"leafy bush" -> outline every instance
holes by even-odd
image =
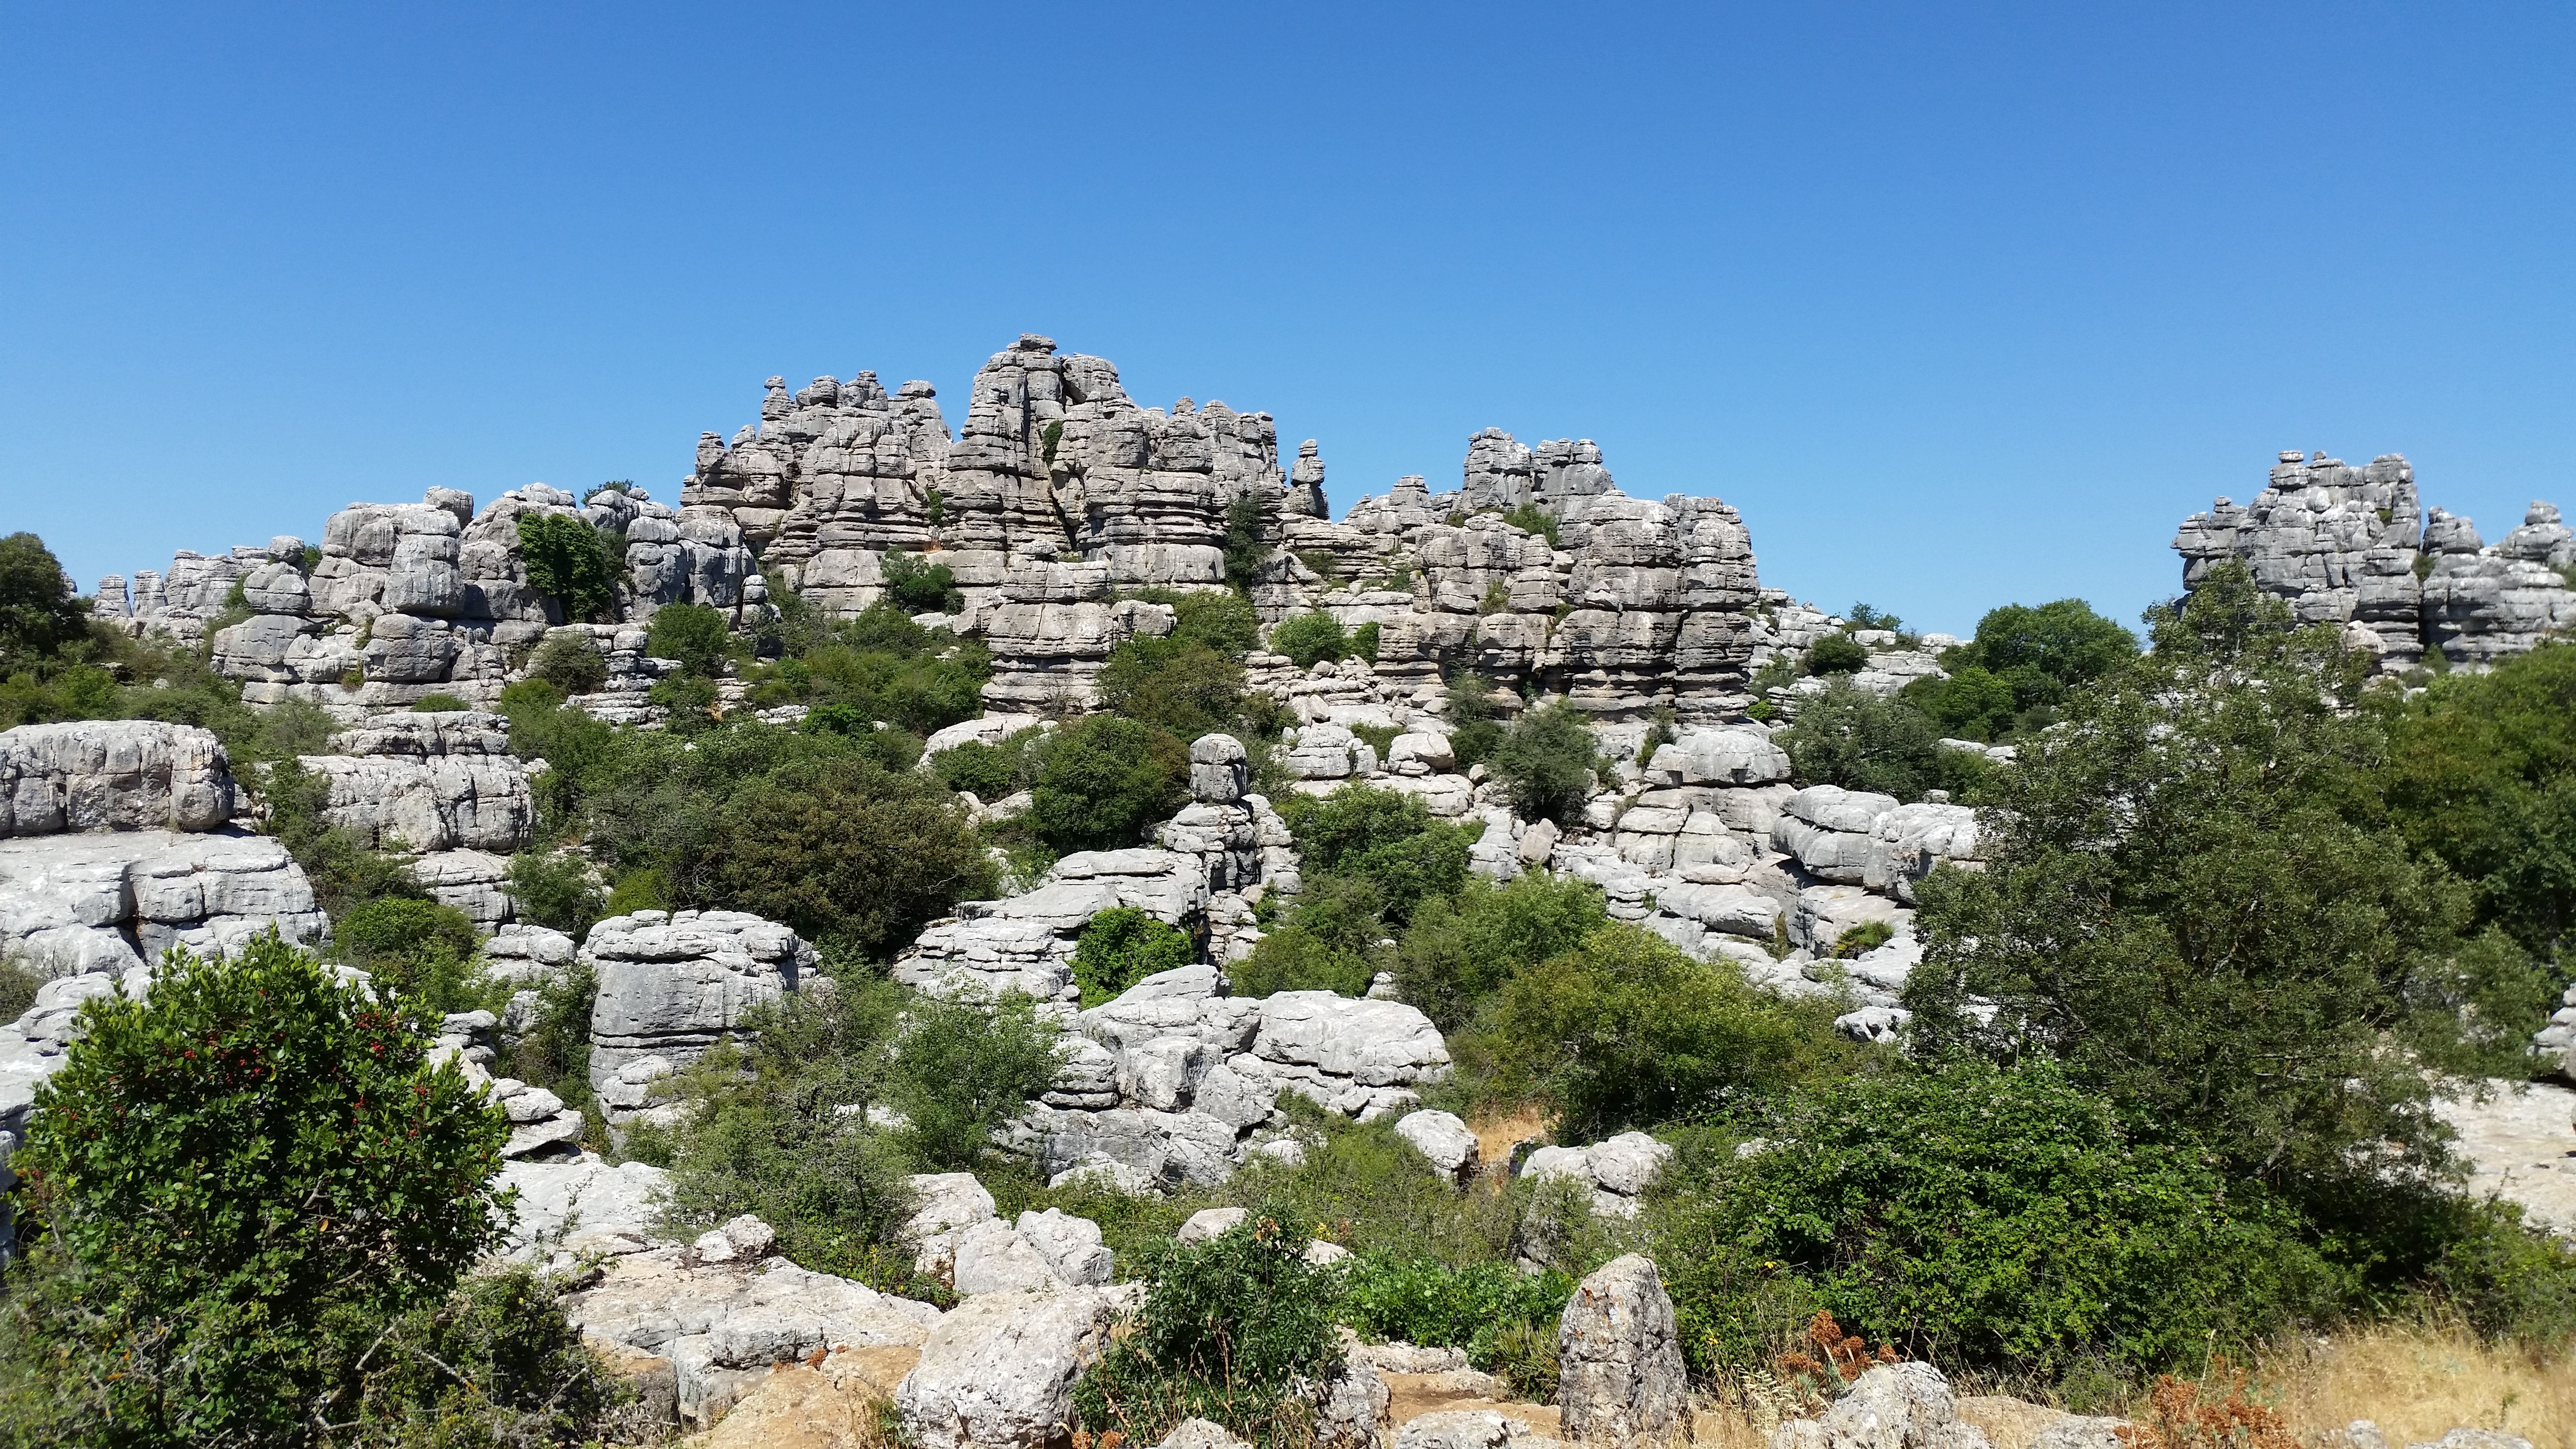
[[[1515,972],[1571,950],[1608,920],[1603,892],[1589,882],[1532,871],[1499,887],[1472,876],[1454,898],[1432,898],[1419,905],[1396,953],[1393,966],[1401,998],[1425,1012],[1447,1033],[1467,1025],[1477,1009]]]
[[[438,1013],[469,1011],[484,1006],[489,993],[477,970],[480,935],[472,921],[457,909],[418,898],[385,897],[351,908],[335,925],[334,944],[350,963],[370,973],[379,987],[414,999]]]
[[[1222,545],[1226,582],[1238,595],[1247,593],[1255,571],[1274,549],[1267,540],[1268,524],[1259,496],[1246,492],[1230,502],[1226,510],[1226,526]]]
[[[588,1105],[592,1095],[588,1074],[590,1049],[589,1028],[596,997],[596,979],[591,967],[577,959],[551,970],[533,983],[538,998],[511,1051],[506,1070],[496,1073],[550,1089],[570,1105]]]
[[[1530,1329],[1542,1330],[1552,1349],[1558,1320],[1575,1288],[1574,1280],[1552,1269],[1531,1276],[1498,1259],[1454,1267],[1428,1258],[1394,1259],[1373,1256],[1357,1259],[1346,1273],[1338,1316],[1366,1340],[1466,1349],[1472,1366],[1486,1371],[1512,1370],[1515,1387],[1553,1397],[1554,1353],[1532,1355],[1525,1341]]]
[[[414,702],[410,708],[412,712],[425,713],[469,711],[472,707],[465,699],[451,693],[434,692]]]
[[[1373,620],[1362,624],[1352,631],[1350,651],[1352,656],[1373,663],[1378,659],[1381,635],[1381,624]]]
[[[1763,1130],[1771,1144],[1747,1158],[1723,1152],[1708,1190],[1672,1200],[1656,1231],[1687,1348],[1702,1370],[1758,1364],[1762,1329],[1790,1304],[1825,1309],[1856,1333],[1944,1363],[2054,1376],[2084,1359],[2106,1359],[2132,1372],[2195,1361],[2214,1340],[2257,1338],[2328,1303],[2336,1278],[2297,1238],[2297,1216],[2265,1194],[2234,1188],[2203,1153],[2137,1141],[2108,1108],[2051,1067],[2008,1072],[1968,1063],[1931,1075],[1864,1076],[1800,1097]]]
[[[579,941],[602,915],[602,896],[585,861],[569,853],[530,849],[515,853],[509,866],[508,887],[519,920],[562,932]]]
[[[1894,935],[1894,928],[1888,921],[1874,920],[1859,923],[1842,931],[1835,939],[1830,954],[1837,958],[1855,958],[1886,944]]]
[[[912,771],[892,772],[871,758],[855,754],[788,762],[730,794],[715,830],[710,900],[788,924],[809,939],[867,959],[882,959],[961,899],[987,896],[994,886],[994,870],[962,809],[932,780]]]
[[[734,1038],[718,1047],[674,1084],[682,1122],[668,1142],[675,1224],[702,1230],[745,1212],[758,1215],[780,1233],[779,1252],[808,1269],[858,1278],[887,1291],[913,1288],[909,1257],[893,1242],[893,1230],[911,1211],[904,1152],[896,1139],[853,1123],[870,1106],[884,1101],[903,992],[887,983],[850,978],[758,1007],[743,1020]]]
[[[1329,990],[1348,997],[1364,996],[1376,975],[1366,947],[1354,949],[1345,933],[1310,923],[1302,910],[1298,919],[1265,934],[1249,955],[1226,966],[1232,994],[1253,1000],[1292,990]],[[1377,918],[1372,910],[1364,918],[1373,923]]]
[[[87,611],[57,559],[35,533],[21,531],[0,539],[0,672],[11,672],[40,656],[49,656],[87,636]]]
[[[27,1135],[12,1164],[23,1181],[21,1222],[60,1271],[40,1276],[42,1301],[23,1304],[25,1341],[85,1387],[90,1400],[80,1436],[92,1442],[302,1442],[311,1405],[347,1388],[342,1346],[413,1310],[435,1304],[500,1233],[490,1188],[508,1126],[451,1064],[427,1065],[432,1021],[407,1004],[380,1005],[269,931],[223,962],[170,952],[144,1001],[118,995],[92,1000],[63,1069],[38,1088]]]
[[[1785,1000],[1750,986],[1732,963],[1701,963],[1639,927],[1616,922],[1597,928],[1572,950],[1514,974],[1494,1000],[1490,1028],[1521,1073],[1561,1115],[1558,1130],[1567,1140],[1590,1141],[1626,1129],[1748,1110],[1786,1090],[1852,1071],[1862,1051],[1833,1031],[1831,1002]]]
[[[1561,547],[1559,520],[1546,509],[1534,503],[1526,503],[1502,515],[1502,521],[1525,532],[1545,538],[1552,549]]]
[[[1113,1342],[1096,1367],[1075,1385],[1074,1406],[1078,1423],[1095,1434],[1115,1429],[1137,1443],[1159,1442],[1184,1418],[1202,1416],[1267,1445],[1292,1437],[1303,1415],[1287,1394],[1293,1379],[1319,1376],[1332,1356],[1333,1275],[1302,1260],[1309,1238],[1286,1204],[1264,1204],[1242,1226],[1199,1244],[1166,1247],[1146,1267],[1151,1286],[1132,1333]]]
[[[1061,730],[1041,746],[1042,756],[1028,818],[1032,829],[1051,846],[1063,852],[1119,848],[1135,844],[1150,824],[1170,816],[1186,799],[1189,770],[1186,745],[1167,731],[1115,715],[1095,715]]]
[[[1339,660],[1350,652],[1349,641],[1340,622],[1328,613],[1317,611],[1290,617],[1272,628],[1269,643],[1271,652],[1287,657],[1300,668],[1310,668],[1324,660]]]
[[[1797,719],[1773,739],[1788,754],[1795,777],[1801,784],[1824,784],[1891,795],[1902,801],[1914,801],[1943,782],[1942,751],[1930,722],[1906,700],[1882,698],[1844,682],[1799,699]]]
[[[1463,772],[1490,759],[1502,744],[1506,733],[1491,698],[1492,682],[1473,672],[1462,672],[1449,681],[1447,702],[1442,716],[1449,729],[1457,769]]]
[[[1854,673],[1868,667],[1869,650],[1846,631],[1823,636],[1810,646],[1804,656],[1804,664],[1808,673],[1819,676]]]
[[[1415,904],[1428,897],[1454,894],[1465,881],[1470,848],[1481,833],[1481,822],[1461,826],[1433,822],[1419,796],[1361,784],[1348,784],[1326,797],[1295,795],[1283,801],[1280,814],[1297,838],[1307,875],[1351,875],[1367,881],[1376,891],[1376,909],[1397,926],[1410,920]]]
[[[953,571],[945,565],[930,563],[920,554],[890,551],[883,555],[881,565],[887,593],[898,609],[907,614],[931,613],[958,614],[964,609],[963,593],[955,585]]]
[[[923,995],[910,1001],[892,1059],[886,1097],[909,1121],[904,1143],[920,1161],[937,1171],[970,1169],[979,1163],[997,1126],[1024,1110],[1028,1100],[1051,1088],[1062,1068],[1066,1051],[1054,1020],[1041,1014],[1034,999],[1013,991],[989,1002],[970,996],[948,999]]]
[[[553,685],[565,695],[589,694],[604,685],[608,676],[607,665],[596,644],[586,633],[561,631],[549,635],[533,654],[529,667],[530,676]]]
[[[13,949],[11,954],[0,956],[0,1020],[15,1021],[33,1006],[37,993],[50,977],[42,974]]]
[[[401,864],[362,845],[347,829],[326,823],[328,778],[305,770],[292,756],[268,765],[261,790],[272,812],[266,829],[285,846],[307,876],[323,911],[335,921],[369,901],[394,897],[425,900],[427,893]]]
[[[2379,740],[2373,720],[2355,710],[2368,668],[2327,629],[2299,629],[2240,565],[2217,568],[2183,604],[2154,616],[2154,651],[2130,669],[2069,696],[2069,721],[1997,776],[1984,873],[1937,872],[1922,885],[1926,959],[1906,984],[1918,1044],[2014,1060],[2039,1050],[2066,1060],[2074,1080],[2108,1097],[2128,1119],[2217,1152],[2228,1167],[2314,1205],[2440,1164],[2442,1131],[2425,1106],[2438,1078],[2528,1071],[2528,1034],[2540,1021],[2546,981],[2505,937],[2475,935],[2469,891],[2409,850],[2372,787]]]
[[[1508,789],[1515,812],[1528,819],[1545,818],[1560,824],[1578,818],[1596,778],[1599,756],[1583,713],[1568,702],[1560,700],[1528,710],[1512,726],[1487,763]]]
[[[1985,741],[2027,737],[2054,720],[2067,691],[2124,668],[2137,654],[2136,639],[2124,627],[2093,612],[2081,599],[2066,599],[2035,607],[2008,605],[1989,612],[1980,622],[1974,639],[1943,656],[1947,679],[1926,678],[1909,683],[1903,694],[1949,735]]]
[[[1166,731],[1184,742],[1232,728],[1244,704],[1244,670],[1234,659],[1205,644],[1176,637],[1139,637],[1119,643],[1102,669],[1097,684],[1102,703],[1109,710]]]
[[[1071,970],[1080,989],[1080,1006],[1086,1010],[1112,1000],[1146,977],[1189,964],[1197,954],[1189,936],[1142,911],[1127,907],[1116,907],[1095,914],[1079,933]]]
[[[517,525],[521,557],[532,589],[555,600],[567,622],[593,621],[609,611],[615,601],[622,570],[600,531],[578,517],[533,512],[520,515]]]
[[[975,794],[982,803],[990,804],[1030,786],[1035,763],[1033,748],[1041,737],[1039,730],[1031,729],[1019,731],[996,746],[972,740],[930,756],[930,766],[949,789]]]
[[[667,604],[655,610],[647,627],[647,655],[678,662],[685,674],[708,679],[720,673],[729,643],[729,624],[724,614],[712,607],[690,604]]]

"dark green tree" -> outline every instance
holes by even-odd
[[[1274,549],[1267,539],[1268,523],[1265,511],[1257,495],[1245,492],[1227,505],[1223,550],[1226,581],[1237,594],[1247,593],[1255,572]]]
[[[600,531],[576,516],[533,512],[520,515],[517,525],[522,563],[532,588],[556,601],[567,622],[596,621],[614,605],[622,567]]]
[[[709,679],[721,671],[731,636],[725,614],[709,606],[689,604],[667,604],[655,610],[647,629],[647,653],[652,657],[676,661],[686,674]]]
[[[1064,728],[1045,744],[1028,819],[1035,832],[1058,851],[1113,849],[1137,844],[1148,826],[1176,811],[1186,798],[1189,769],[1186,745],[1168,731],[1116,715],[1095,715]]]
[[[1907,700],[1876,696],[1847,682],[1837,682],[1815,693],[1798,696],[1797,719],[1774,739],[1789,756],[1797,782],[1889,794],[1907,802],[1944,783],[1937,735],[1930,721]]]
[[[87,605],[74,597],[74,587],[55,557],[35,533],[17,532],[0,539],[0,673],[13,670],[41,656],[49,656],[86,635]]]
[[[1071,968],[1081,992],[1080,1004],[1085,1010],[1111,1001],[1144,978],[1189,964],[1197,955],[1189,936],[1138,909],[1118,907],[1096,913],[1080,932]]]
[[[733,794],[722,811],[713,846],[713,902],[787,923],[809,938],[866,959],[883,960],[958,901],[988,895],[995,873],[963,811],[935,781],[910,771],[896,772],[863,755],[788,762]]]
[[[1509,790],[1514,809],[1526,819],[1545,818],[1562,824],[1578,816],[1595,780],[1600,758],[1584,714],[1569,702],[1560,700],[1529,709],[1513,724],[1487,762]]]
[[[1342,625],[1329,613],[1316,611],[1290,617],[1272,628],[1269,643],[1271,651],[1289,658],[1301,668],[1310,668],[1320,661],[1344,658],[1350,651],[1349,641]]]

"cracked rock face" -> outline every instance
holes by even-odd
[[[1115,1313],[1113,1296],[1103,1289],[1078,1287],[1043,1293],[997,1292],[970,1299],[939,1319],[922,1344],[922,1360],[897,1388],[894,1401],[910,1438],[927,1449],[1041,1449],[1058,1441],[1058,1426],[1070,1421],[1072,1388],[1079,1375],[1105,1349]]]
[[[209,730],[154,721],[81,721],[20,726],[0,733],[0,836],[34,836],[96,830],[208,831],[229,822],[235,808],[235,787],[224,748]]]
[[[1665,1442],[1688,1431],[1689,1387],[1677,1341],[1674,1310],[1652,1260],[1631,1253],[1604,1266],[1582,1280],[1562,1315],[1559,1329],[1561,1430],[1568,1443],[1622,1446]]]
[[[643,1083],[620,1080],[625,1070],[656,1061],[659,1070],[641,1073],[647,1082],[705,1054],[753,1007],[795,990],[817,963],[816,951],[787,927],[744,913],[720,911],[640,911],[603,920],[591,927],[579,955],[594,971],[599,986],[592,1013],[591,1080],[612,1123],[621,1123],[644,1106]]]

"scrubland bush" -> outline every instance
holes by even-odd
[[[1080,932],[1071,966],[1084,1010],[1109,1002],[1145,977],[1190,964],[1196,952],[1189,936],[1140,910],[1120,906],[1095,914]]]
[[[1187,796],[1189,768],[1187,747],[1170,732],[1116,715],[1095,715],[1065,727],[1043,743],[1028,823],[1038,836],[1060,852],[1115,848],[1137,844],[1149,825],[1174,813]]]
[[[1272,628],[1269,641],[1270,652],[1285,656],[1301,668],[1311,668],[1321,661],[1343,659],[1350,651],[1349,641],[1340,622],[1328,613],[1317,611],[1290,617]]]
[[[1577,820],[1602,763],[1582,712],[1563,700],[1529,709],[1512,725],[1486,761],[1509,791],[1514,810],[1528,820],[1543,818],[1562,824]]]
[[[553,685],[567,696],[595,691],[605,683],[608,675],[606,662],[595,643],[587,634],[571,631],[550,634],[531,656],[529,675]]]

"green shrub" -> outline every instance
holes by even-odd
[[[705,679],[720,673],[729,643],[729,626],[724,614],[712,607],[690,604],[667,604],[655,610],[647,629],[647,655],[678,662],[685,674]]]
[[[1351,632],[1350,652],[1352,656],[1373,663],[1378,659],[1382,627],[1379,622],[1373,620],[1360,625]]]
[[[1044,744],[1028,819],[1036,835],[1061,852],[1119,848],[1135,844],[1151,824],[1172,814],[1186,799],[1189,770],[1186,745],[1167,731],[1115,715],[1095,715],[1061,730]]]
[[[521,557],[532,589],[555,600],[567,622],[594,621],[613,607],[622,570],[601,532],[576,516],[532,512],[520,515],[517,525]]]
[[[1255,1000],[1293,990],[1326,990],[1350,997],[1364,996],[1376,974],[1369,957],[1321,931],[1296,922],[1266,933],[1250,954],[1226,966],[1231,989],[1234,995]]]
[[[1151,1288],[1130,1335],[1113,1341],[1098,1365],[1075,1385],[1076,1421],[1095,1434],[1115,1429],[1137,1443],[1159,1442],[1185,1417],[1205,1417],[1266,1446],[1293,1440],[1305,1414],[1289,1393],[1292,1380],[1320,1375],[1333,1353],[1331,1308],[1335,1276],[1302,1260],[1309,1237],[1287,1204],[1264,1204],[1244,1225],[1199,1244],[1166,1247],[1146,1266]]]
[[[1164,730],[1185,742],[1232,728],[1245,700],[1244,671],[1235,660],[1209,646],[1188,639],[1136,637],[1117,645],[1096,681],[1102,703],[1108,710]]]
[[[1328,796],[1293,795],[1282,803],[1281,815],[1297,838],[1307,875],[1351,875],[1365,880],[1376,890],[1376,909],[1397,926],[1410,920],[1415,905],[1426,898],[1454,894],[1464,882],[1471,847],[1481,833],[1481,822],[1460,826],[1433,822],[1419,796],[1361,784],[1348,784]]]
[[[518,852],[511,859],[507,886],[520,921],[560,931],[579,941],[602,914],[602,897],[587,863],[571,853],[531,849]]]
[[[588,1076],[590,1047],[589,1028],[596,997],[596,979],[591,967],[577,958],[548,972],[533,983],[538,999],[511,1052],[507,1069],[494,1075],[506,1075],[550,1089],[570,1105],[588,1105],[592,1094]]]
[[[1750,986],[1732,963],[1701,963],[1639,927],[1616,922],[1597,928],[1572,950],[1515,974],[1494,998],[1493,1030],[1531,1082],[1562,1114],[1557,1131],[1569,1141],[1591,1141],[1621,1130],[1752,1109],[1782,1091],[1852,1071],[1862,1051],[1833,1031],[1831,1002],[1789,1002]]]
[[[339,1345],[365,1342],[379,1326],[440,1300],[501,1231],[490,1188],[508,1126],[452,1064],[427,1065],[433,1022],[408,1005],[379,1005],[269,931],[223,962],[170,952],[144,1001],[118,995],[93,1000],[63,1068],[38,1088],[26,1142],[13,1157],[31,1235],[60,1271],[45,1276],[44,1302],[24,1304],[26,1342],[87,1391],[82,1438],[95,1443],[303,1442],[311,1406],[347,1388]]]
[[[1938,735],[1923,714],[1903,698],[1882,698],[1840,681],[1799,699],[1796,721],[1773,737],[1790,759],[1795,778],[1800,784],[1824,784],[1891,795],[1902,801],[1918,800],[1943,777]]]
[[[892,1231],[911,1211],[906,1157],[898,1140],[851,1121],[887,1098],[891,1056],[905,993],[891,984],[852,977],[755,1008],[736,1033],[674,1083],[681,1124],[669,1137],[673,1219],[677,1228],[703,1230],[743,1213],[757,1214],[780,1233],[779,1252],[808,1269],[858,1278],[887,1291],[915,1290],[908,1253],[897,1250]]]
[[[1041,1014],[1034,999],[1014,991],[989,1002],[970,996],[950,999],[921,995],[909,1003],[890,1067],[887,1098],[910,1122],[903,1136],[910,1151],[933,1171],[963,1170],[975,1167],[990,1146],[993,1129],[1024,1110],[1028,1100],[1053,1087],[1067,1054],[1054,1020]]]
[[[1320,661],[1341,659],[1350,652],[1349,641],[1340,622],[1328,613],[1317,611],[1290,617],[1272,628],[1269,641],[1271,652],[1287,657],[1300,668],[1311,668]]]
[[[1493,773],[1508,788],[1515,812],[1528,819],[1545,818],[1561,824],[1578,818],[1596,778],[1600,757],[1582,711],[1562,700],[1528,710],[1516,721],[1487,761]]]
[[[460,910],[418,898],[386,897],[351,908],[335,925],[334,944],[347,961],[370,974],[380,987],[415,999],[439,1013],[476,1010],[486,1005],[490,987],[479,975],[479,931]]]
[[[13,951],[10,955],[0,956],[0,1020],[15,1021],[33,1006],[36,995],[46,981],[51,978],[35,969],[25,958]]]
[[[306,771],[292,756],[268,765],[260,790],[271,810],[266,830],[280,840],[307,875],[321,908],[335,921],[369,901],[395,897],[425,900],[427,893],[402,865],[364,846],[347,829],[327,824],[324,812],[329,792],[328,777]]]
[[[1142,911],[1124,906],[1097,912],[1079,933],[1071,970],[1080,989],[1080,1006],[1086,1010],[1113,1000],[1145,977],[1190,964],[1197,954],[1189,936]]]
[[[1847,632],[1838,632],[1822,637],[1809,647],[1804,656],[1804,665],[1809,674],[1819,676],[1854,673],[1867,667],[1870,651]]]
[[[2329,1303],[2335,1276],[2297,1238],[2297,1217],[2266,1195],[2231,1186],[2202,1153],[2137,1142],[2106,1106],[2048,1067],[2006,1073],[1970,1063],[1932,1075],[1865,1076],[1800,1098],[1765,1131],[1771,1145],[1745,1158],[1725,1153],[1707,1191],[1674,1200],[1657,1236],[1687,1348],[1702,1370],[1757,1366],[1764,1354],[1763,1329],[1789,1304],[1826,1309],[1852,1332],[1946,1364],[2054,1376],[2084,1360],[2108,1360],[2130,1374],[2196,1364],[2212,1345],[2254,1340]]]
[[[1446,1032],[1458,1031],[1512,974],[1573,949],[1608,920],[1601,888],[1588,882],[1531,871],[1499,887],[1472,876],[1454,898],[1432,898],[1418,907],[1392,963],[1401,997],[1430,1016]]]
[[[789,761],[729,795],[715,830],[709,884],[711,902],[785,923],[810,939],[867,959],[883,959],[961,899],[985,897],[994,886],[994,870],[963,810],[933,779],[911,771],[895,771],[856,753],[834,758]]]
[[[1374,1256],[1357,1259],[1346,1273],[1338,1317],[1367,1340],[1466,1349],[1472,1366],[1484,1371],[1513,1370],[1520,1388],[1554,1390],[1554,1353],[1536,1354],[1527,1340],[1530,1330],[1543,1328],[1552,1349],[1556,1326],[1575,1287],[1574,1280],[1552,1269],[1530,1276],[1499,1260],[1454,1267],[1428,1258],[1392,1259]]]
[[[1491,698],[1492,682],[1473,672],[1463,672],[1451,679],[1443,717],[1449,729],[1457,770],[1464,772],[1490,759],[1503,743],[1505,731]]]
[[[953,571],[945,565],[930,563],[920,554],[890,551],[883,555],[881,564],[887,594],[896,606],[907,615],[934,612],[954,615],[963,611],[964,596],[955,584]]]
[[[421,713],[469,711],[473,706],[460,697],[451,693],[434,692],[419,699],[410,707],[411,711]]]
[[[1036,730],[1023,730],[998,746],[972,740],[931,755],[929,765],[949,789],[973,794],[983,803],[990,804],[1028,786],[1032,763],[1030,747],[1039,738]]]
[[[1528,533],[1545,538],[1552,549],[1560,548],[1560,521],[1546,509],[1534,503],[1526,503],[1502,515],[1502,520],[1513,527]]]
[[[605,684],[608,676],[607,665],[596,644],[587,634],[573,631],[560,631],[549,635],[533,654],[529,667],[530,677],[550,683],[567,696],[594,692]]]
[[[1859,923],[1844,930],[1836,937],[1830,953],[1833,957],[1845,959],[1855,958],[1886,944],[1894,935],[1894,928],[1888,921],[1874,920]]]
[[[1265,536],[1269,530],[1268,521],[1258,495],[1246,493],[1231,501],[1226,508],[1226,525],[1222,547],[1227,584],[1238,594],[1247,594],[1255,572],[1274,549]]]
[[[35,533],[20,531],[0,539],[0,671],[13,671],[87,637],[87,610],[56,558]]]

